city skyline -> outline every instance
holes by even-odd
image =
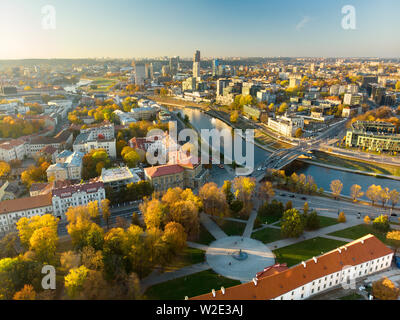
[[[174,0],[167,3],[157,0],[149,1],[144,4],[137,1],[118,0],[110,4],[103,1],[92,3],[80,3],[76,0],[68,1],[36,1],[19,0],[11,2],[7,0],[0,5],[0,27],[3,45],[0,49],[0,59],[94,58],[135,58],[169,56],[192,57],[194,50],[200,50],[204,58],[210,57],[371,57],[396,58],[400,49],[400,43],[393,40],[400,24],[396,16],[400,4],[394,0],[379,1],[353,1],[351,5],[356,9],[356,29],[345,30],[342,26],[342,8],[350,3],[343,1],[337,1],[321,4],[314,0],[305,1],[298,3],[291,1],[286,6],[268,1],[255,0],[245,3],[221,0],[214,4],[207,0],[194,4]],[[43,29],[42,22],[48,11],[43,15],[42,8],[50,4],[55,10],[55,29]]]

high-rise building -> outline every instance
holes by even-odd
[[[175,56],[177,57],[170,57],[169,64],[170,71],[171,75],[175,75],[177,73],[179,65],[179,56]]]
[[[146,69],[145,64],[141,63],[136,63],[135,66],[135,84],[138,85],[143,85],[146,77]]]
[[[220,75],[218,74],[219,72],[218,73],[219,65],[219,61],[218,59],[214,59],[213,61],[212,70],[212,75],[215,76]]]
[[[200,52],[201,51],[197,50],[194,55],[193,64],[193,77],[198,78],[200,78]]]
[[[231,81],[228,79],[219,79],[217,82],[217,96],[222,95],[223,95],[223,89],[227,87]]]

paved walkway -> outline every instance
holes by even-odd
[[[216,239],[226,238],[227,236],[222,230],[212,219],[202,212],[201,214],[200,212],[200,221],[204,226],[211,234]]]
[[[247,237],[250,238],[253,231],[254,223],[254,222],[257,217],[257,211],[255,210],[254,209],[251,213],[249,218],[246,224],[246,227],[243,234],[243,237]]]
[[[191,242],[189,241],[187,241],[187,246],[193,248],[199,249],[200,250],[207,251],[208,247],[208,246],[203,244]]]
[[[243,282],[249,282],[255,277],[256,273],[261,271],[265,268],[274,264],[275,262],[275,257],[271,250],[264,244],[260,241],[246,237],[236,236],[232,236],[217,240],[210,244],[209,248],[206,253],[206,259],[211,268],[217,273],[225,277],[239,280]],[[241,253],[244,255],[242,260],[234,257]]]
[[[341,237],[333,236],[326,234],[325,235],[321,235],[321,237],[330,239],[337,240],[341,241],[350,242],[354,241],[354,239],[350,239]]]
[[[210,269],[210,266],[205,262],[202,263],[200,263],[188,266],[182,268],[172,272],[168,272],[160,274],[155,272],[145,278],[141,282],[141,291],[145,293],[146,289],[154,285],[172,280],[186,276],[203,271]]]

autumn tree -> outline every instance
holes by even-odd
[[[293,238],[297,238],[302,234],[303,234],[304,229],[302,220],[299,211],[296,209],[291,209],[285,212],[284,213],[281,222],[281,232],[284,237]]]
[[[261,184],[258,195],[259,195],[259,199],[266,200],[264,201],[269,202],[269,200],[275,196],[275,193],[271,182],[270,181],[266,181],[266,182]]]
[[[377,281],[373,282],[372,287],[372,293],[374,297],[380,300],[397,300],[399,296],[399,290],[391,280],[386,277],[383,277],[383,278]]]
[[[57,218],[50,214],[46,214],[42,216],[35,216],[28,218],[24,217],[19,220],[16,225],[21,243],[24,248],[34,251],[40,261],[50,263],[54,257],[58,238],[57,228],[58,222]]]
[[[103,219],[106,223],[107,229],[109,228],[109,219],[111,215],[110,206],[110,200],[106,199],[102,199],[104,200],[101,200],[101,210]]]
[[[233,111],[230,116],[230,122],[235,123],[237,122],[239,115],[238,111]]]
[[[397,251],[400,247],[400,232],[399,230],[395,230],[387,233],[386,238],[395,249],[395,253],[396,255]]]
[[[240,176],[242,177],[237,177],[233,180],[233,184],[234,194],[236,198],[242,201],[244,206],[243,210],[243,214],[247,215],[251,212],[252,204],[251,200],[254,194],[256,186],[255,180],[254,178],[246,177]]]
[[[364,223],[368,225],[371,223],[371,220],[369,216],[368,215],[364,217]]]
[[[6,162],[2,161],[0,161],[0,177],[5,177],[9,174],[11,170],[11,166]]]
[[[382,188],[379,190],[378,197],[379,201],[381,201],[382,205],[382,207],[385,207],[385,205],[389,199],[390,197],[390,192],[389,188],[385,187],[387,188]]]
[[[55,258],[56,249],[58,241],[58,237],[57,230],[51,227],[42,227],[42,228],[35,230],[30,238],[30,248],[35,254],[38,261],[49,264],[53,263]]]
[[[334,197],[336,200],[339,197],[343,188],[343,183],[339,180],[333,180],[330,185],[331,190]]]
[[[224,192],[226,200],[229,206],[230,206],[232,202],[234,199],[234,195],[232,191],[232,182],[228,180],[225,180],[223,185],[222,187],[222,191]]]
[[[341,223],[345,223],[346,221],[347,220],[344,212],[340,212],[338,218],[338,222]]]
[[[371,200],[372,204],[373,206],[375,202],[379,200],[379,195],[381,191],[381,186],[371,185],[366,192],[366,196]]]
[[[32,285],[24,285],[24,286],[20,291],[16,292],[13,298],[13,300],[35,300],[36,298],[36,293]]]
[[[297,138],[301,138],[303,135],[303,129],[301,128],[297,128],[299,129],[296,129],[295,133],[295,137]]]
[[[389,196],[389,200],[391,203],[393,209],[399,201],[400,199],[400,193],[395,189],[394,189],[390,191]]]
[[[388,232],[390,229],[390,223],[388,217],[385,215],[381,215],[374,219],[372,226],[375,229],[381,232]]]
[[[82,291],[84,283],[87,277],[89,270],[84,266],[80,266],[80,267],[72,269],[69,272],[64,278],[65,284],[65,288],[69,297],[73,299],[77,297],[80,292]]]
[[[136,150],[128,146],[127,146],[123,148],[121,152],[121,155],[124,161],[129,168],[133,168],[136,167],[140,160],[140,156]]]
[[[104,231],[100,226],[93,222],[88,209],[87,206],[79,206],[77,207],[70,207],[66,213],[68,223],[67,230],[71,238],[73,247],[78,250],[86,246],[91,246],[96,249],[101,249],[103,244],[103,239]]]
[[[226,196],[222,189],[218,188],[216,184],[212,182],[204,184],[199,191],[199,196],[203,204],[203,208],[204,212],[211,215],[223,217],[228,213],[228,205],[226,200]]]
[[[176,222],[169,222],[165,227],[164,232],[162,236],[162,240],[166,245],[166,253],[169,259],[174,256],[182,252],[182,251],[186,246],[186,241],[187,235],[182,225]]]
[[[358,198],[360,198],[364,195],[364,191],[363,193],[362,190],[361,186],[360,186],[356,184],[352,185],[350,192],[350,194],[354,202],[357,202]]]
[[[143,214],[145,223],[147,228],[159,228],[163,227],[166,221],[167,217],[166,207],[162,202],[157,199],[152,199],[150,200],[146,200],[138,207]]]

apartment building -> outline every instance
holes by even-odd
[[[56,164],[50,165],[46,172],[49,181],[53,179],[56,181],[63,180],[81,180],[82,166],[82,162],[84,155],[84,153],[78,151],[74,152],[67,150],[65,150],[56,156]]]
[[[31,218],[32,216],[41,215],[52,213],[53,209],[50,195],[40,195],[38,196],[23,198],[1,201],[0,204],[0,232],[7,233],[16,230],[16,223],[21,217]]]
[[[65,219],[65,214],[70,206],[86,206],[89,202],[98,201],[99,205],[101,201],[106,198],[104,185],[103,182],[96,181],[83,184],[79,184],[58,188],[53,188],[51,195],[51,199],[52,207],[54,215],[63,219]]]
[[[4,142],[0,144],[0,160],[7,162],[9,162],[13,160],[23,160],[24,158],[27,154],[27,146],[25,141],[16,139]]]

